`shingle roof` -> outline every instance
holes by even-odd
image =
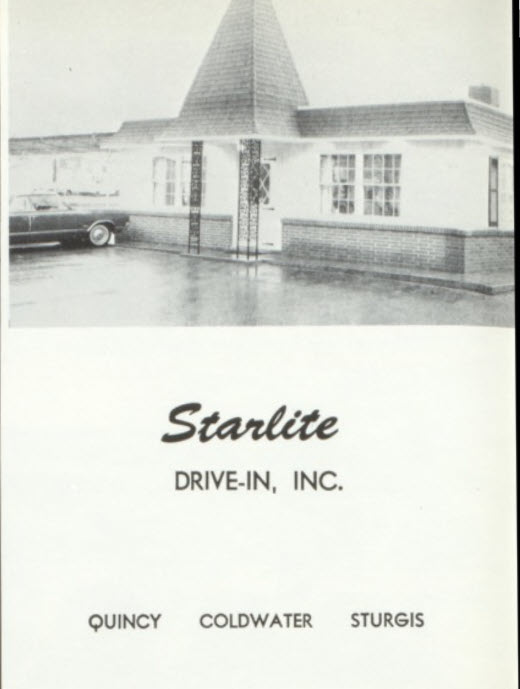
[[[509,142],[513,141],[513,118],[498,110],[485,106],[481,106],[477,103],[471,102],[466,102],[466,109],[471,122],[476,134]]]
[[[118,132],[115,133],[108,143],[109,147],[113,144],[119,145],[121,144],[152,143],[176,120],[171,118],[169,119],[157,119],[130,121],[124,122]]]
[[[94,134],[74,135],[66,135],[42,137],[35,137],[13,138],[9,139],[9,151],[10,155],[36,154],[42,154],[66,152],[69,153],[95,151],[99,149],[112,135],[111,133],[92,133]]]
[[[512,118],[505,114],[475,103],[467,103],[463,101],[445,101],[396,104],[300,109],[297,116],[302,137],[359,137],[382,136],[447,135],[468,135],[477,134],[506,141],[512,140]]]
[[[249,134],[262,134],[299,136],[296,114],[296,108],[307,104],[307,98],[273,7],[271,0],[232,0],[186,98],[178,118],[166,131],[167,136],[199,136]]]

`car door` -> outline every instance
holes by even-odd
[[[30,205],[28,199],[23,196],[15,196],[10,200],[9,209],[9,236],[11,245],[26,243],[30,240]]]
[[[30,230],[32,241],[59,241],[64,238],[73,236],[79,233],[84,223],[82,213],[69,208],[60,203],[60,208],[40,206],[33,198],[33,211],[31,215],[30,226]]]

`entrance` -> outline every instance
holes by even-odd
[[[281,236],[280,219],[277,210],[277,200],[276,191],[278,187],[277,182],[277,168],[276,159],[263,159],[260,165],[259,194],[259,246],[261,250],[268,251],[277,251],[281,250]]]

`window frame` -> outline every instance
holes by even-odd
[[[348,152],[328,153],[320,155],[320,169],[319,176],[321,213],[334,216],[352,216],[356,214],[357,154]]]
[[[488,180],[488,226],[491,228],[498,228],[499,224],[500,198],[500,172],[499,158],[491,156],[489,157]],[[495,179],[495,185],[492,184]],[[495,201],[493,204],[493,198]]]
[[[163,208],[174,208],[180,210],[189,209],[191,192],[191,156],[185,153],[176,155],[161,154],[153,157],[152,162],[152,202],[154,207]],[[204,155],[202,167],[201,207],[205,205],[206,189],[206,159]],[[161,179],[156,176],[156,167],[160,161],[166,161],[165,178]],[[172,175],[168,178],[168,171],[174,170]],[[172,202],[167,203],[169,195]],[[168,194],[168,184],[171,188]]]
[[[402,161],[403,157],[401,153],[374,153],[364,153],[362,162],[363,168],[363,216],[383,218],[402,218]],[[378,204],[381,208],[381,213],[376,212]],[[391,212],[387,212],[388,207],[392,208]],[[377,164],[380,158],[380,165]]]
[[[165,207],[175,207],[177,199],[177,159],[163,155],[153,157],[152,166],[152,198],[154,206]],[[157,172],[160,162],[165,164],[163,176],[159,176]],[[170,174],[173,169],[173,175]]]

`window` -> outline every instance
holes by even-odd
[[[156,157],[153,162],[153,203],[157,206],[174,206],[186,208],[190,206],[191,186],[191,156],[184,155],[177,158]],[[204,157],[202,163],[202,173],[201,204],[205,204],[206,184],[206,158]]]
[[[153,199],[155,205],[164,206],[174,206],[176,201],[176,161],[165,157],[154,158],[153,165]]]
[[[165,206],[172,206],[179,205],[185,207],[189,207],[190,203],[191,187],[191,157],[183,157],[178,160],[170,158],[160,157],[154,159],[153,168],[153,195],[154,205]],[[202,169],[202,204],[204,204],[206,188],[206,160],[204,157]],[[180,179],[177,181],[177,171],[179,171]],[[180,189],[180,196],[177,195],[177,189]]]
[[[499,162],[497,158],[489,158],[489,227],[498,227],[499,221],[499,203],[498,199],[499,189]]]
[[[499,223],[500,227],[509,229],[514,227],[514,173],[512,161],[501,159],[499,161]]]
[[[401,180],[401,155],[388,155],[376,154],[364,156],[364,215],[386,216],[400,216]]]
[[[27,201],[32,205],[32,209],[36,211],[54,211],[69,210],[69,207],[62,201],[61,197],[56,194],[37,194],[29,196]]]
[[[191,184],[191,161],[188,159],[183,159],[181,166],[181,200],[182,206],[190,206]]]
[[[262,206],[269,206],[271,203],[271,163],[260,163],[259,190],[259,204]]]
[[[355,207],[356,155],[321,155],[321,198],[322,212],[338,214],[354,214]]]

